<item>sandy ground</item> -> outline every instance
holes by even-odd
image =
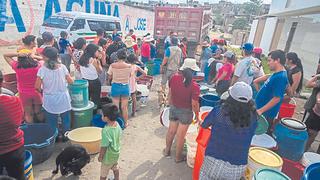
[[[157,104],[157,94],[156,90],[159,88],[160,76],[154,78],[155,79],[150,96],[147,107],[141,108],[137,113],[136,117],[130,119],[130,126],[123,132],[121,152],[119,163],[120,169],[120,179],[138,179],[177,180],[185,180],[192,179],[192,169],[188,167],[186,163],[182,163],[176,164],[173,158],[164,158],[162,155],[162,150],[165,145],[165,136],[167,129],[160,124],[159,120],[160,110]],[[82,170],[83,174],[78,177],[71,175],[67,177],[63,177],[59,174],[54,176],[51,173],[55,166],[55,158],[68,143],[57,143],[55,147],[55,151],[50,159],[39,165],[35,165],[33,170],[35,179],[38,180],[48,180],[52,179],[63,180],[61,179],[74,180],[78,179],[85,180],[99,179],[100,173],[100,164],[97,159],[98,155],[91,156],[91,162]],[[16,47],[11,47],[0,47],[0,69],[5,73],[9,73],[13,71],[4,61],[1,53],[14,51]],[[303,107],[305,100],[301,99],[297,99],[298,108],[296,110],[295,117],[301,120],[304,112]],[[314,151],[319,144],[320,137],[317,137],[318,141],[314,143],[311,150]],[[108,176],[112,178],[112,173]]]

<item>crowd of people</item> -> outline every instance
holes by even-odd
[[[58,42],[50,32],[44,32],[40,39],[30,34],[22,39],[23,44],[18,48],[16,53],[4,53],[4,59],[16,73],[19,97],[0,95],[0,139],[0,167],[5,166],[9,175],[18,179],[23,179],[24,143],[23,134],[19,127],[23,121],[27,123],[48,122],[52,128],[57,128],[59,116],[63,122],[59,137],[63,142],[68,139],[62,135],[71,128],[71,100],[66,84],[72,84],[75,79],[83,79],[89,82],[89,98],[97,107],[94,113],[102,112],[104,121],[108,124],[102,131],[101,151],[98,159],[101,164],[101,180],[106,179],[110,169],[114,171],[115,179],[119,179],[118,158],[119,160],[121,129],[116,121],[117,117],[122,116],[125,123],[125,128],[129,126],[128,102],[131,97],[133,101],[133,110],[131,115],[135,116],[136,109],[137,73],[146,74],[144,67],[156,57],[158,52],[155,40],[148,34],[141,39],[136,37],[132,29],[122,38],[116,30],[110,35],[106,35],[103,29],[98,29],[96,38],[89,44],[83,37],[70,44],[68,40],[68,33],[62,31]],[[243,59],[237,61],[237,55],[227,48],[225,39],[207,39],[198,46],[194,57],[190,58],[188,54],[187,38],[178,39],[176,32],[171,32],[164,40],[164,53],[161,69],[162,77],[160,90],[164,93],[169,86],[168,100],[170,107],[169,117],[170,121],[169,127],[166,137],[166,146],[163,151],[163,156],[170,156],[173,141],[176,137],[176,147],[175,162],[179,163],[186,160],[182,153],[186,134],[195,114],[195,121],[198,123],[200,88],[193,78],[200,71],[204,73],[204,81],[210,84],[214,84],[218,95],[222,98],[220,106],[214,107],[205,120],[200,124],[204,128],[212,127],[212,132],[206,152],[199,179],[240,179],[245,170],[250,143],[256,129],[258,117],[262,115],[269,121],[268,133],[271,134],[281,103],[299,95],[303,86],[303,69],[301,60],[295,52],[286,53],[281,50],[274,50],[267,55],[267,63],[273,74],[265,74],[262,65],[262,49],[255,47],[250,43],[246,43],[241,46]],[[310,137],[306,149],[310,147],[320,129],[319,119],[320,115],[320,77],[318,68],[317,74],[307,83],[307,87],[313,88],[312,94],[305,106],[306,112],[304,117]],[[103,85],[110,85],[113,104],[104,105],[100,99],[101,89]],[[0,89],[2,86],[3,76],[0,71]],[[74,63],[74,71],[70,65]]]

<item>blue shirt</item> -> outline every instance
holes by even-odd
[[[256,97],[256,105],[257,109],[259,109],[266,105],[273,97],[279,97],[280,101],[274,106],[263,114],[266,118],[274,119],[277,115],[278,113],[288,84],[287,72],[285,71],[275,72],[271,77],[270,76],[267,80],[263,85],[258,93]]]
[[[213,53],[212,52],[211,48],[209,46],[207,49],[206,47],[203,51],[202,58],[201,56],[201,61],[206,62],[211,58],[212,58]]]
[[[165,57],[170,57],[170,53],[171,55],[170,51],[169,46],[167,49],[166,47],[165,53]]]
[[[207,128],[211,126],[211,135],[206,150],[205,155],[210,156],[214,158],[228,162],[233,165],[247,165],[248,153],[251,143],[252,138],[255,132],[257,125],[257,115],[252,113],[251,118],[251,124],[247,127],[242,128],[240,127],[235,128],[228,115],[226,115],[227,111],[223,106],[216,106],[208,115],[202,124],[202,128]]]
[[[156,58],[156,53],[157,55],[156,48],[155,46],[151,44],[150,47],[151,52],[150,53],[151,59]]]
[[[70,43],[68,40],[61,38],[60,37],[59,44],[59,53],[62,54],[67,54],[68,52],[67,51],[67,47],[72,45]]]

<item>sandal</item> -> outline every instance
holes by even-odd
[[[166,152],[166,148],[164,148],[162,152],[163,156],[165,157],[169,157],[171,155],[170,151],[168,152]]]
[[[183,158],[176,160],[178,159],[175,159],[175,163],[179,163],[183,162],[187,160],[186,156],[181,157]]]

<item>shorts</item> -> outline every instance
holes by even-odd
[[[112,83],[111,88],[111,97],[128,97],[130,94],[129,86],[128,84],[116,83]]]
[[[118,165],[118,163],[107,165],[103,163],[101,163],[101,168],[100,177],[107,178],[110,170],[115,171],[115,170],[119,170]]]
[[[170,106],[169,117],[170,121],[178,121],[182,124],[186,125],[190,125],[192,123],[193,119],[193,111],[190,109],[178,108],[172,105]]]
[[[316,115],[312,109],[308,111],[306,116],[306,120],[305,123],[308,129],[311,129],[316,131],[320,131],[320,118],[317,114]]]
[[[40,93],[36,92],[32,93],[19,93],[19,96],[23,106],[25,107],[25,106],[42,105],[42,95]]]
[[[172,70],[168,70],[166,71],[162,74],[161,86],[162,85],[166,85],[167,83],[171,78],[174,73],[175,73],[177,72]]]

